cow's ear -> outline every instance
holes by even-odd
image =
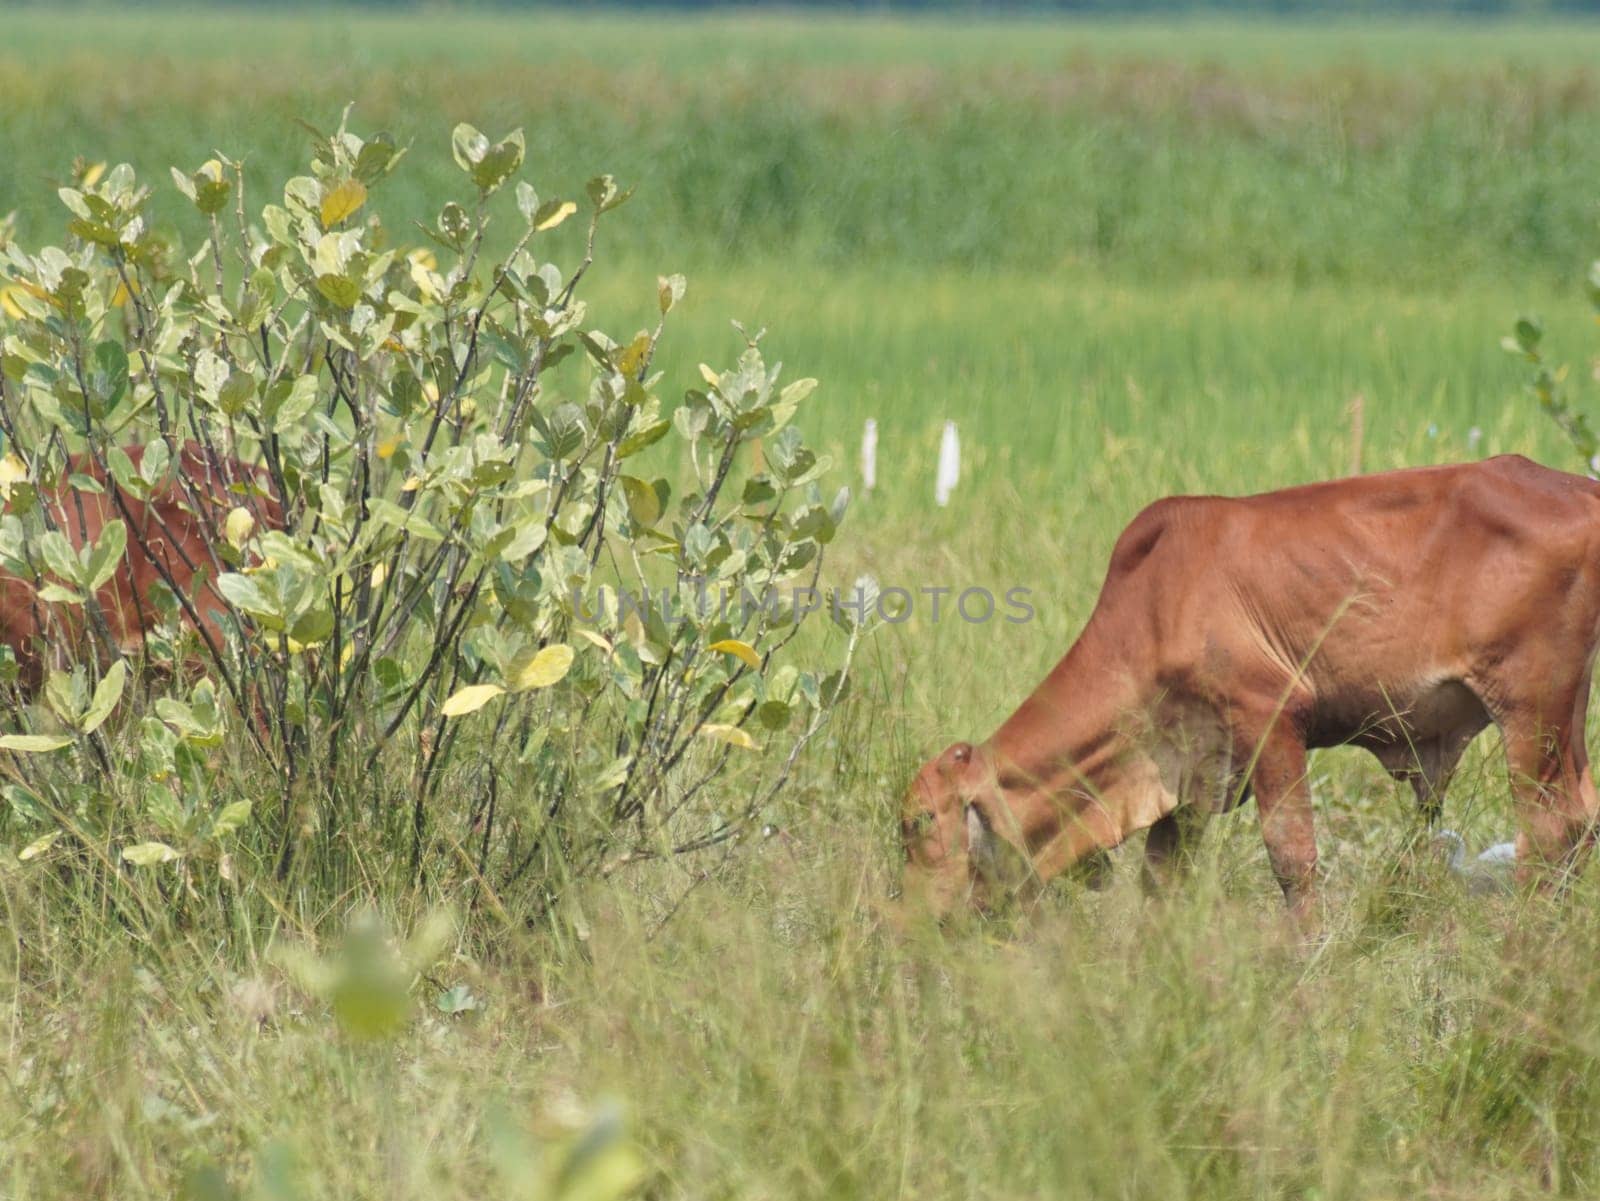
[[[973,748],[971,744],[966,742],[960,742],[951,746],[944,752],[943,759],[947,767],[961,768],[970,764],[973,757]]]

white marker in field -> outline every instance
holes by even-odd
[[[936,503],[942,507],[947,505],[951,492],[959,481],[960,467],[960,454],[959,441],[955,421],[946,421],[943,429],[936,475]]]
[[[861,470],[864,491],[870,493],[876,486],[876,459],[878,439],[877,421],[869,417],[865,423],[861,449]]]
[[[1482,441],[1483,433],[1480,427],[1474,426],[1468,430],[1467,439],[1469,453],[1477,453],[1479,447]]]

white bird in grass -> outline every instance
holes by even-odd
[[[861,472],[864,490],[868,493],[872,492],[876,485],[876,470],[878,435],[877,421],[869,417],[865,422],[861,451]]]
[[[947,506],[951,494],[960,479],[960,450],[956,422],[946,421],[943,429],[936,473],[936,504],[941,507]]]
[[[1469,861],[1464,837],[1446,828],[1433,835],[1432,844],[1447,852],[1447,865],[1452,872],[1462,879],[1469,892],[1480,893],[1510,891],[1516,856],[1515,841],[1502,842],[1491,846]]]

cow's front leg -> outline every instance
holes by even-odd
[[[1170,889],[1187,871],[1192,864],[1193,852],[1207,816],[1193,804],[1182,806],[1158,820],[1150,827],[1146,837],[1141,881],[1146,896],[1156,896]]]
[[[1264,737],[1257,753],[1252,777],[1263,835],[1271,865],[1295,921],[1306,934],[1313,934],[1318,927],[1317,898],[1317,851],[1307,769],[1307,753],[1303,742],[1294,734],[1278,729]]]

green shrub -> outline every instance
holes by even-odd
[[[495,141],[461,124],[451,145],[468,190],[411,246],[377,215],[374,197],[406,153],[383,133],[364,138],[341,126],[317,137],[310,169],[250,217],[244,164],[220,156],[172,178],[210,230],[191,254],[144,221],[150,192],[127,166],[85,170],[62,192],[70,239],[34,252],[0,241],[0,415],[9,444],[0,564],[43,600],[50,673],[33,704],[19,694],[8,824],[18,843],[115,893],[142,870],[178,875],[177,905],[204,888],[239,889],[238,876],[323,883],[332,894],[410,880],[463,890],[500,913],[544,914],[566,880],[736,841],[759,820],[840,695],[863,622],[835,607],[846,637],[825,668],[780,656],[816,603],[822,559],[848,496],[825,503],[817,485],[828,464],[806,448],[793,420],[816,381],[782,383],[752,335],[732,368],[712,371],[669,413],[651,363],[684,279],[661,278],[657,325],[617,341],[591,325],[580,293],[602,220],[630,196],[608,176],[590,181],[584,203],[542,198],[523,180],[521,131]],[[137,701],[105,621],[106,582],[181,521],[199,532],[192,580],[166,569],[147,596],[146,699]],[[539,256],[543,235],[570,218],[588,221],[585,255],[566,270]],[[108,496],[117,514],[95,541],[52,517],[52,495],[63,513]],[[512,249],[491,261],[484,236],[492,221],[515,225]],[[167,498],[181,515],[133,520],[131,503]]]

